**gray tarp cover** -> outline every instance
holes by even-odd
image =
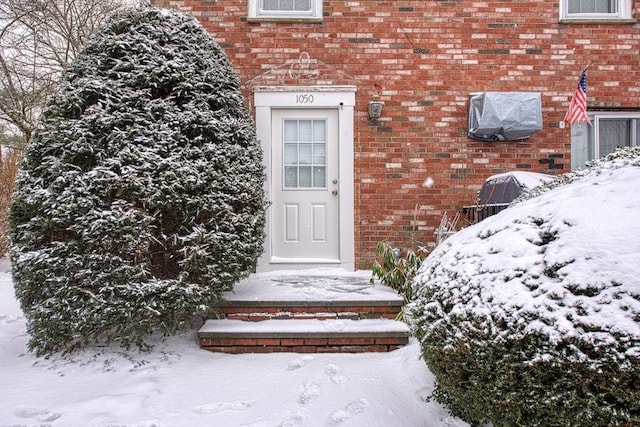
[[[479,205],[497,204],[509,203],[522,194],[528,193],[529,190],[547,181],[555,180],[555,176],[531,172],[515,171],[491,176],[484,183],[479,193],[478,202]]]
[[[539,92],[483,92],[472,97],[470,101],[469,122],[468,135],[473,138],[488,141],[509,141],[527,138],[542,129],[541,96]]]

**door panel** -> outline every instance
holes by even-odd
[[[272,136],[271,140],[272,156],[272,169],[271,192],[273,205],[272,232],[272,261],[285,262],[336,262],[340,259],[339,248],[339,204],[338,189],[339,175],[337,111],[332,109],[314,110],[280,110],[274,109],[272,113]]]
[[[290,243],[294,243],[299,242],[299,204],[289,204],[285,203],[284,208],[285,212],[284,221],[285,227],[284,225],[285,232],[284,241]]]
[[[313,231],[312,236],[312,241],[317,242],[325,242],[327,239],[327,225],[326,221],[327,217],[327,204],[312,204],[312,227]]]

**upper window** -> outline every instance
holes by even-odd
[[[561,0],[560,5],[560,21],[565,22],[604,21],[627,21],[631,20],[631,0]]]
[[[640,112],[597,112],[588,114],[593,126],[584,123],[572,125],[571,134],[571,157],[572,169],[585,166],[587,161],[599,158],[614,151],[618,147],[629,147],[640,146]]]
[[[256,20],[309,20],[318,21],[322,20],[322,0],[248,0],[248,18]]]

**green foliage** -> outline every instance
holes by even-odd
[[[390,287],[395,290],[404,297],[405,302],[411,301],[413,296],[412,287],[412,282],[427,254],[427,249],[423,247],[419,247],[416,252],[409,250],[403,258],[399,249],[393,248],[388,242],[379,242],[376,249],[378,255],[382,260],[382,265],[377,259],[372,267],[373,273],[372,281],[376,278],[380,279],[382,283]]]
[[[49,101],[38,128],[25,152],[9,212],[11,256],[16,293],[27,318],[31,349],[40,354],[72,350],[86,343],[114,341],[144,347],[144,338],[153,332],[173,333],[186,328],[195,313],[219,299],[238,279],[252,272],[263,247],[264,207],[262,154],[249,111],[242,97],[239,80],[221,48],[191,16],[152,8],[124,12],[114,16],[77,56],[57,94]]]
[[[559,343],[551,343],[545,336],[527,335],[520,339],[501,339],[488,334],[481,340],[475,339],[470,342],[467,337],[461,336],[445,346],[437,335],[453,333],[445,331],[446,325],[442,329],[437,333],[422,337],[424,356],[437,379],[436,388],[433,395],[436,400],[448,406],[452,414],[472,423],[491,422],[495,427],[520,426],[564,427],[569,426],[634,426],[640,424],[640,362],[637,358],[624,366],[610,359],[603,360],[598,366],[585,362],[571,361],[569,354],[574,346],[581,344],[569,338]],[[459,321],[480,323],[477,319],[466,318]],[[554,355],[547,357],[537,357],[540,352]],[[596,351],[582,347],[582,351]]]

